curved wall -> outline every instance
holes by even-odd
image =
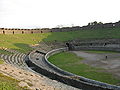
[[[59,48],[61,49],[56,49],[49,52],[45,55],[44,59],[46,63],[46,65],[50,66],[48,67],[54,68],[53,70],[57,71],[57,73],[47,70],[43,67],[36,65],[38,64],[33,63],[31,59],[28,57],[28,60],[26,62],[30,68],[31,66],[33,70],[46,76],[52,79],[54,79],[69,85],[85,90],[120,90],[120,87],[119,86],[111,85],[97,81],[89,79],[79,76],[75,75],[60,69],[54,65],[50,63],[47,59],[52,55],[56,53],[62,52],[67,50],[67,48]],[[61,73],[63,74],[60,74]]]
[[[120,47],[112,47],[100,46],[94,46],[96,47],[92,46],[87,47],[89,46],[74,46],[74,49],[72,49],[77,51],[82,50],[95,50],[108,51],[113,51],[120,52]]]
[[[82,81],[90,84],[92,88],[94,85],[94,87],[98,86],[104,88],[106,88],[106,90],[108,89],[109,90],[110,88],[114,90],[118,90],[120,89],[120,87],[119,86],[111,85],[97,81],[93,80],[83,77],[76,75],[74,75],[74,77]],[[63,71],[63,73],[66,72],[66,71],[62,70],[49,62],[47,59],[51,56],[57,53],[64,52],[62,51],[67,51],[67,49],[65,48],[61,48],[59,49],[53,50],[49,52],[45,55],[45,60],[47,64],[48,62],[48,65],[55,68],[59,70],[61,70],[61,73]],[[83,50],[87,50],[89,48],[84,47],[86,48],[83,48]],[[101,50],[101,48],[103,49],[105,49],[101,47],[100,49],[98,49],[96,50]],[[72,73],[67,72],[67,73],[71,74]],[[78,50],[78,48],[75,49]],[[109,49],[107,50],[106,48],[107,52]],[[100,88],[96,89],[99,90],[99,89]],[[82,49],[81,47],[80,50]],[[90,49],[92,50],[91,47]],[[94,50],[96,49],[95,47]],[[113,52],[113,49],[112,50]],[[117,89],[117,88],[118,88],[119,89]]]

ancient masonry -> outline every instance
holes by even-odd
[[[41,33],[56,32],[65,32],[69,31],[84,30],[96,29],[109,28],[120,27],[120,20],[119,22],[111,23],[104,23],[106,24],[98,23],[88,24],[88,25],[80,27],[80,26],[69,27],[57,28],[53,28],[49,29],[49,28],[35,29],[21,29],[15,28],[17,29],[13,28],[12,29],[10,28],[0,28],[0,34],[23,34],[27,33],[30,34],[37,33]]]

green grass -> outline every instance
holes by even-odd
[[[77,31],[65,32],[60,32],[46,33],[40,34],[42,33],[36,34],[13,34],[15,35],[10,34],[6,34],[4,35],[0,34],[0,47],[4,47],[13,49],[26,53],[24,52],[28,52],[32,50],[33,49],[28,46],[31,45],[36,44],[42,41],[53,41],[55,40],[64,42],[62,41],[65,41],[77,39],[94,39],[109,38],[120,38],[120,28],[114,28],[112,29],[105,29],[89,30],[81,30]]]
[[[96,39],[111,38],[120,38],[120,28],[115,28],[111,29],[113,28],[109,28],[107,29],[103,29],[89,30],[83,30],[68,32],[54,32],[45,39],[47,41],[51,41],[55,40],[62,41],[72,40],[76,38],[83,39]]]
[[[0,49],[0,54],[13,54],[13,53],[3,50]]]
[[[0,47],[10,48],[13,49],[23,52],[27,52],[31,50],[33,50],[28,46],[30,45],[38,43],[41,41],[42,41],[42,39],[47,37],[49,34],[48,33],[46,34],[17,34],[13,35],[11,34],[7,35],[6,33],[6,35],[2,35],[1,33],[0,38]]]
[[[0,90],[22,90],[24,89],[18,86],[18,81],[14,79],[4,75],[0,73]]]
[[[63,53],[59,53],[54,55],[49,58],[49,61],[62,69],[78,75],[83,76],[87,78],[93,79],[99,81],[105,82],[106,83],[118,85],[119,82],[120,84],[120,79],[116,78],[111,74],[106,72],[101,72],[105,69],[100,68],[92,67],[86,64],[84,64],[80,61],[84,59],[80,57],[77,57],[75,54],[67,52],[61,52]]]
[[[0,60],[0,64],[3,64],[4,62],[1,58]]]

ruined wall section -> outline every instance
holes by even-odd
[[[49,28],[35,29],[14,29],[4,28],[0,28],[0,34],[26,34],[41,33],[56,32],[66,32],[70,31],[85,30],[99,29],[110,28],[120,28],[120,21],[115,23],[111,23],[99,24],[99,23],[92,25],[88,25],[80,27],[80,26],[69,27],[55,28],[49,29]]]
[[[0,34],[27,34],[40,33],[45,33],[52,32],[54,31],[47,29],[49,30],[45,29],[46,30],[40,29],[10,29],[4,28],[0,28]]]

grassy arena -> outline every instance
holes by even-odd
[[[119,30],[120,28],[114,28],[112,29],[105,29],[89,30],[82,30],[78,31],[64,32],[55,32],[51,33],[35,34],[17,34],[11,35],[13,34],[8,34],[4,35],[0,34],[0,47],[2,47],[14,49],[18,50],[22,52],[27,52],[31,50],[32,50],[29,46],[29,45],[33,45],[38,43],[42,41],[53,41],[55,40],[60,41],[64,41],[78,39],[78,38],[83,39],[88,39],[103,38],[120,38],[120,30]]]
[[[62,69],[78,75],[83,76],[87,78],[93,79],[99,81],[100,81],[111,84],[118,85],[120,81],[120,79],[116,78],[111,74],[110,73],[102,72],[103,69],[102,68],[98,68],[92,67],[86,64],[84,64],[80,61],[84,59],[80,57],[79,57],[72,53],[68,52],[61,52],[63,53],[59,53],[54,55],[49,58],[49,61]]]

